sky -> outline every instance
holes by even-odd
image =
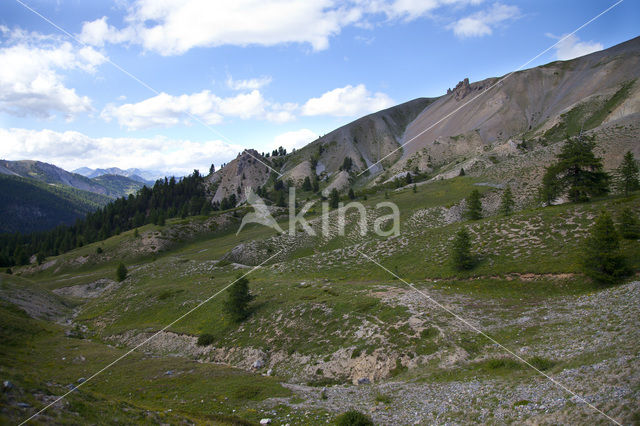
[[[0,3],[0,158],[10,160],[32,159],[52,163],[70,171],[82,167],[134,167],[180,175],[230,161],[246,147],[266,152],[278,147],[297,148],[361,116],[419,97],[438,97],[466,77],[473,81],[508,74],[549,48],[547,52],[526,65],[525,69],[556,60],[565,60],[607,48],[640,35],[640,1],[626,0],[550,49],[551,46],[618,1],[480,0],[161,0],[72,1],[5,0]]]

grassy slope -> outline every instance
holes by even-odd
[[[134,194],[145,185],[144,184],[124,176],[118,175],[103,175],[90,179],[106,189],[109,196],[118,197],[128,196],[130,194]]]
[[[376,252],[377,244],[385,243],[384,239],[354,239],[351,235],[320,241],[287,252],[285,261],[257,271],[250,276],[252,290],[257,297],[252,315],[243,328],[228,322],[223,312],[223,294],[170,328],[174,332],[192,334],[213,333],[216,346],[235,346],[308,355],[319,361],[341,348],[352,348],[355,353],[372,353],[382,342],[353,333],[365,322],[378,323],[386,350],[421,355],[463,347],[471,358],[453,370],[441,370],[436,363],[407,371],[398,370],[399,377],[435,382],[466,379],[473,377],[531,377],[531,372],[513,364],[481,360],[496,353],[489,342],[469,331],[450,329],[447,335],[419,336],[405,325],[411,314],[405,306],[394,306],[372,296],[372,290],[403,289],[404,285],[348,248],[355,245],[397,274],[443,299],[464,297],[474,301],[472,309],[500,318],[514,318],[533,307],[563,297],[589,294],[599,290],[579,275],[579,246],[592,219],[602,208],[616,213],[628,206],[640,211],[639,194],[626,198],[612,197],[592,203],[525,210],[507,218],[491,217],[475,222],[454,223],[437,227],[429,226],[430,216],[423,220],[410,220],[414,213],[440,206],[451,207],[469,193],[477,179],[460,178],[419,187],[418,194],[408,190],[389,193],[402,211],[402,241],[386,241],[391,249]],[[232,265],[218,267],[213,263],[240,242],[261,241],[274,245],[274,232],[262,226],[250,226],[237,237],[231,229],[177,245],[165,253],[128,260],[130,278],[114,294],[84,303],[76,322],[87,325],[96,342],[87,342],[105,363],[122,352],[99,344],[101,339],[130,330],[158,330],[229,283],[241,272]],[[157,409],[174,395],[159,373],[173,368],[196,372],[193,378],[212,373],[185,367],[191,361],[169,358],[153,360],[134,358],[134,381],[115,370],[108,380],[118,377],[116,386],[99,386],[104,403],[97,410],[106,410],[130,392],[134,383],[148,383],[149,388],[126,403]],[[96,243],[63,255],[60,261],[87,255],[90,260],[82,265],[66,266],[56,273],[53,267],[30,278],[47,288],[88,283],[100,278],[113,278],[119,248],[135,237],[129,232],[100,243],[110,260],[106,263],[94,256]],[[474,249],[481,262],[472,272],[453,272],[447,260],[449,240],[461,226],[468,226],[474,234]],[[491,331],[504,344],[515,347],[535,343],[542,331],[536,327],[522,332],[521,327],[508,323]],[[82,371],[53,368],[58,364],[51,359],[39,373],[43,377],[57,376],[62,383],[78,375],[85,375],[100,363],[92,364]],[[609,353],[585,354],[585,359],[548,360],[553,373],[583,362],[605,359]],[[181,397],[188,402],[170,403],[174,407],[185,407],[185,415],[202,416],[196,397]],[[640,269],[640,248],[637,242],[624,241],[623,248],[636,269]],[[42,336],[47,345],[69,349],[69,341],[55,333]],[[448,327],[452,318],[436,312],[429,318],[436,327]],[[237,406],[246,407],[241,417],[257,419],[250,402],[238,401]],[[363,202],[372,208],[386,199],[382,191]],[[191,395],[199,385],[180,387],[180,394]],[[23,353],[25,364],[45,355]],[[140,230],[141,234],[157,228],[149,225]],[[253,383],[253,376],[246,376],[242,383]],[[27,367],[15,365],[14,374]],[[483,191],[493,191],[486,187],[476,187]],[[491,304],[499,300],[499,309]],[[537,275],[522,278],[525,273]],[[270,392],[280,393],[275,386]]]

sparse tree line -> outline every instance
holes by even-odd
[[[577,137],[566,141],[554,164],[546,168],[539,193],[542,200],[546,205],[550,205],[561,196],[566,194],[570,202],[589,202],[592,198],[608,194],[613,183],[619,192],[627,196],[633,191],[640,189],[640,170],[636,160],[630,151],[625,154],[621,163],[612,176],[603,170],[602,160],[594,154],[595,141],[592,137]],[[620,214],[616,225],[610,214],[604,211],[597,217],[582,247],[582,269],[585,274],[599,284],[612,284],[633,273],[620,249],[621,239],[636,240],[640,238],[640,220],[633,210],[626,208]],[[451,246],[450,257],[453,268],[459,271],[472,270],[477,262],[471,250],[473,245],[472,237],[467,227],[463,227],[456,234]],[[482,196],[478,190],[474,189],[466,200],[466,217],[470,220],[478,220],[483,217],[482,206]],[[509,216],[513,211],[515,203],[511,189],[508,185],[503,191],[499,210],[502,215]]]

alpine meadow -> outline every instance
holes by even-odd
[[[0,290],[0,424],[389,425],[439,424],[640,424],[640,5],[629,0],[576,2],[402,1],[178,1],[56,2],[9,0],[0,5]]]

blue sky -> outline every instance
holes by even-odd
[[[422,96],[438,96],[467,76],[472,81],[509,73],[616,2],[612,1],[576,1],[390,0],[314,1],[308,0],[162,1],[144,0],[107,2],[74,0],[45,1],[27,0],[4,0],[0,6],[0,159],[38,159],[69,169],[80,167],[138,167],[180,174],[229,161],[244,147],[267,151],[281,144],[288,148],[298,147],[362,115]],[[627,0],[528,65],[533,66],[559,59],[568,59],[623,42],[639,35],[640,2]],[[27,5],[73,36],[68,36],[25,6]]]

